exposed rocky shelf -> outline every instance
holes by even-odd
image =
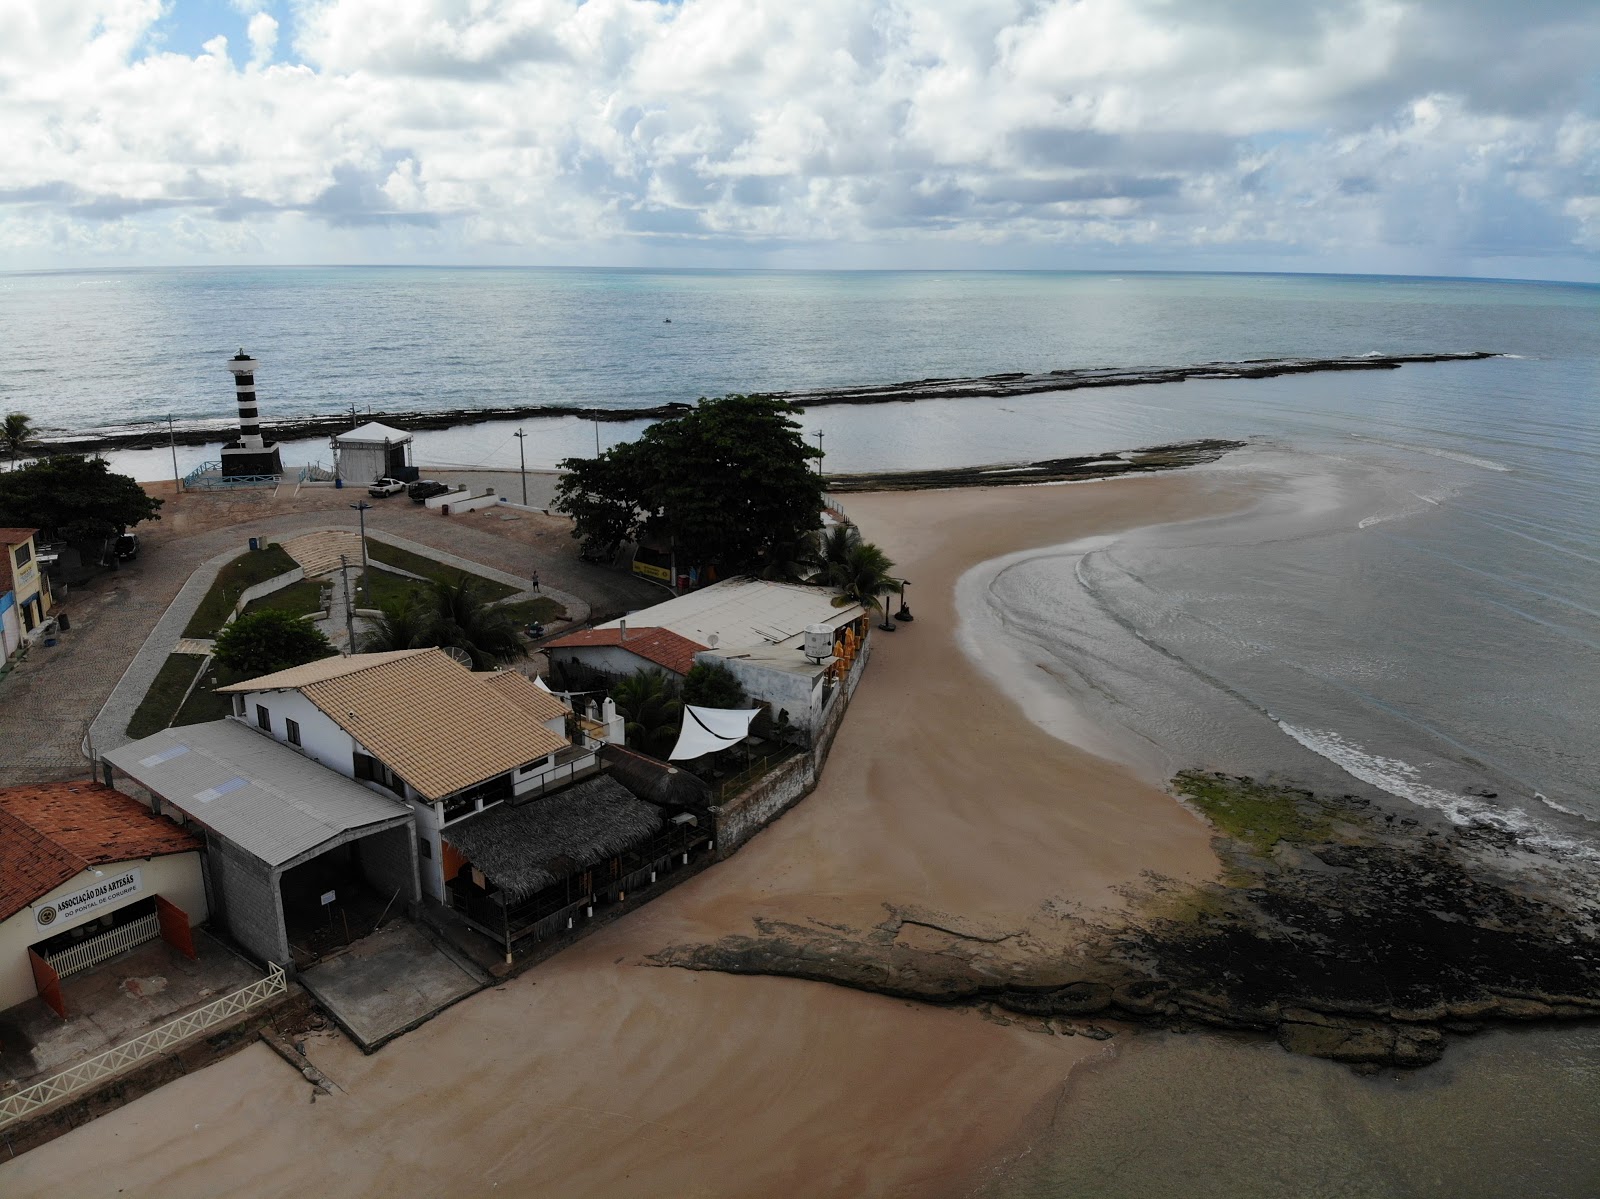
[[[1078,481],[1176,469],[1214,461],[1230,451],[1243,448],[1244,441],[1205,439],[1113,453],[1054,459],[1019,465],[995,465],[892,472],[828,475],[828,491],[845,492],[999,486]]]
[[[1450,1038],[1500,1023],[1600,1018],[1600,947],[1593,899],[1563,894],[1528,868],[1527,853],[1498,830],[1407,817],[1354,796],[1335,798],[1216,775],[1187,774],[1175,786],[1212,819],[1225,869],[1222,881],[1193,888],[1153,882],[1139,895],[1133,919],[1115,928],[1072,919],[1065,940],[1033,930],[982,930],[954,917],[890,907],[888,920],[869,930],[757,920],[755,934],[668,949],[655,957],[656,965],[806,978],[923,1002],[988,1005],[1054,1032],[1107,1036],[1093,1020],[1139,1021],[1171,1029],[1221,1028],[1272,1035],[1285,1049],[1363,1067],[1425,1065],[1440,1059]]]
[[[1038,373],[1010,372],[970,378],[930,378],[889,384],[767,393],[806,408],[834,405],[858,405],[937,399],[1016,397],[1091,388],[1173,383],[1194,379],[1259,379],[1291,374],[1397,369],[1408,364],[1472,361],[1501,356],[1495,351],[1471,351],[1446,353],[1313,358],[1277,358],[1145,368],[1077,368]],[[440,430],[484,422],[570,417],[607,422],[666,419],[689,410],[690,404],[676,402],[651,406],[594,408],[570,405],[527,405],[435,411],[369,412],[359,417],[405,430]],[[164,423],[159,428],[86,431],[80,434],[46,429],[38,444],[47,452],[77,452],[167,445],[170,437]],[[348,412],[282,421],[263,421],[262,431],[270,441],[287,441],[330,436],[352,427]],[[214,421],[207,426],[178,427],[170,436],[181,445],[215,444],[234,436],[233,425]]]

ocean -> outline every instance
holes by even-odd
[[[712,395],[1095,366],[1173,365],[1250,358],[1492,350],[1503,357],[1375,371],[816,409],[801,418],[807,437],[822,432],[828,471],[1013,463],[1201,437],[1247,438],[1250,447],[1207,469],[1234,473],[1255,498],[1247,511],[1019,555],[969,574],[960,593],[969,645],[1015,688],[1035,720],[1163,776],[1187,765],[1288,777],[1336,790],[1357,780],[1455,817],[1507,827],[1570,862],[1600,858],[1600,287],[1464,280],[1167,274],[673,272],[328,268],[0,274],[0,405],[62,430],[147,425],[152,448],[107,455],[140,478],[170,477],[165,421],[227,426],[233,398],[223,359],[242,346],[257,357],[262,416],[555,403],[607,409]],[[1090,1143],[1061,1128],[995,1186],[994,1194],[1510,1194],[1495,1152],[1462,1150],[1483,1190],[1454,1190],[1412,1175],[1432,1162],[1438,1179],[1456,1177],[1424,1123],[1448,1129],[1464,1095],[1494,1096],[1508,1079],[1556,1111],[1593,1111],[1598,1056],[1592,1032],[1491,1040],[1425,1075],[1468,1080],[1452,1091],[1364,1080],[1206,1037],[1132,1052],[1137,1065],[1084,1087],[1159,1095],[1208,1070],[1244,1097],[1214,1112],[1205,1139],[1173,1140],[1161,1177],[1179,1188],[1097,1185],[1133,1151],[1110,1131]],[[1194,1145],[1252,1133],[1252,1094],[1271,1095],[1304,1148],[1328,1162],[1325,1187],[1281,1163],[1264,1182],[1248,1149],[1186,1192]],[[436,467],[517,466],[514,426],[490,423],[416,435],[417,460]],[[636,434],[640,423],[529,420],[529,466],[544,466]],[[1338,1156],[1350,1130],[1328,1125],[1319,1103],[1346,1114],[1394,1161],[1367,1186],[1342,1184]],[[1547,1132],[1553,1180],[1526,1193],[1574,1195],[1593,1160],[1572,1122]],[[1543,1043],[1565,1064],[1540,1092],[1534,1045]],[[287,461],[328,460],[323,442],[288,445]],[[184,472],[215,449],[178,447]]]

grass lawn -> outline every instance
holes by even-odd
[[[374,567],[368,571],[366,578],[367,597],[363,599],[358,592],[356,600],[358,607],[378,608],[389,602],[421,597],[425,589],[424,583]]]
[[[286,611],[298,616],[308,615],[322,610],[321,598],[323,590],[322,581],[314,579],[304,579],[287,587],[250,602],[243,611],[248,614],[267,609]]]
[[[126,730],[129,737],[139,739],[168,727],[200,665],[205,660],[201,655],[174,654],[169,656],[131,718]]]
[[[259,551],[249,551],[224,566],[184,630],[184,637],[212,638],[225,622],[240,594],[247,588],[292,570],[298,564],[275,542]]]
[[[464,575],[475,580],[482,598],[487,602],[493,602],[516,593],[519,589],[442,563],[430,558],[369,538],[367,544],[367,553],[370,561],[386,564],[427,578],[454,583]]]
[[[530,600],[519,601],[515,603],[498,605],[494,610],[510,616],[520,629],[534,620],[547,624],[554,621],[567,619],[566,609],[555,600],[541,596]]]
[[[188,700],[181,707],[172,723],[176,726],[195,724],[225,718],[231,711],[231,697],[215,694],[215,688],[243,680],[241,675],[226,669],[213,662],[196,685]]]

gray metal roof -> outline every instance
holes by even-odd
[[[105,759],[170,804],[271,866],[281,865],[347,832],[410,818],[410,808],[397,800],[390,800],[235,721],[223,720],[169,729],[104,753]]]

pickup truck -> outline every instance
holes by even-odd
[[[384,477],[378,480],[368,488],[369,495],[375,498],[381,498],[391,496],[406,490],[406,485],[403,481],[388,477]]]

